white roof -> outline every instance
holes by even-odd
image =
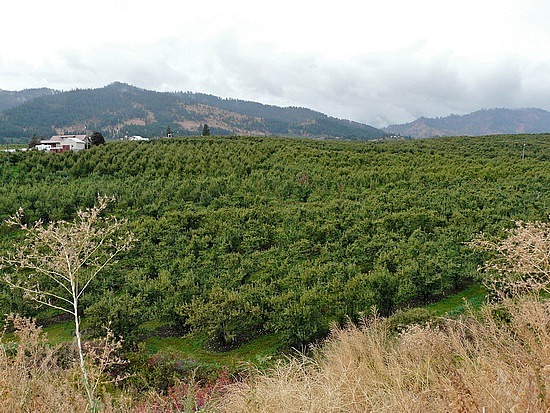
[[[74,134],[72,135],[55,135],[50,138],[50,141],[61,141],[67,139],[77,139],[84,142],[86,139],[86,135],[78,135]]]

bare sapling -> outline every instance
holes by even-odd
[[[117,374],[113,375],[106,380],[103,375],[108,372],[111,368],[125,365],[129,361],[122,359],[118,354],[118,350],[122,349],[123,340],[116,337],[113,331],[109,327],[105,327],[106,335],[98,339],[84,343],[84,349],[90,364],[94,367],[88,370],[88,378],[91,388],[93,394],[95,394],[100,384],[112,383],[117,384],[130,376],[128,373],[121,375]]]
[[[475,249],[489,251],[495,254],[481,269],[486,274],[485,285],[497,300],[516,296],[526,293],[533,293],[538,294],[544,292],[548,293],[550,288],[550,223],[537,221],[533,222],[517,221],[514,228],[507,230],[507,238],[494,240],[482,234],[478,235],[469,245]]]
[[[98,196],[97,203],[94,207],[78,211],[74,221],[60,221],[45,223],[39,221],[29,225],[23,222],[23,213],[21,209],[6,221],[10,225],[20,228],[25,234],[24,240],[14,251],[0,258],[0,269],[9,271],[4,277],[5,282],[12,288],[21,290],[26,298],[72,315],[74,322],[76,343],[79,355],[79,361],[82,378],[91,411],[96,411],[95,386],[90,382],[81,338],[79,301],[94,280],[106,267],[115,264],[117,255],[130,249],[135,240],[133,233],[125,228],[127,220],[120,220],[113,216],[103,217],[102,213],[115,198],[106,196]]]

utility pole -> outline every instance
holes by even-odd
[[[522,156],[522,161],[525,157],[525,149],[526,145],[527,144],[523,143]]]

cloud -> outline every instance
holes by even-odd
[[[496,6],[471,0],[450,5],[432,0],[406,2],[395,0],[369,4],[367,17],[354,2],[347,0],[326,6],[305,2],[284,1],[267,7],[238,0],[234,3],[216,1],[206,14],[203,5],[162,1],[144,6],[127,0],[99,0],[99,6],[90,7],[83,30],[68,33],[66,22],[78,21],[81,13],[64,0],[59,0],[68,7],[61,8],[58,24],[40,31],[33,29],[52,8],[39,3],[40,18],[33,14],[29,31],[15,37],[0,50],[0,88],[10,90],[45,86],[63,90],[103,86],[114,81],[122,81],[144,88],[165,91],[196,91],[284,106],[304,106],[338,117],[364,122],[378,127],[411,121],[421,116],[445,116],[451,113],[467,113],[481,108],[534,106],[550,109],[550,57],[546,51],[550,33],[543,17],[550,15],[550,9],[543,0],[529,0],[520,7],[515,0],[503,0]],[[0,30],[4,38],[21,30],[9,20]],[[9,6],[17,14],[25,12],[25,7],[16,2]]]
[[[550,84],[545,75],[550,67],[547,63],[519,62],[511,58],[485,63],[459,58],[450,51],[425,59],[423,44],[395,53],[377,53],[346,60],[328,59],[316,54],[284,52],[269,44],[246,44],[232,31],[223,32],[207,47],[175,37],[163,38],[144,45],[125,45],[113,43],[91,48],[65,50],[33,66],[27,64],[24,81],[44,82],[36,86],[49,85],[66,90],[83,85],[87,87],[100,87],[115,81],[121,81],[149,89],[170,91],[189,90],[286,106],[304,106],[335,116],[367,123],[379,127],[392,123],[404,123],[422,116],[443,116],[453,113],[465,113],[482,108],[532,106],[549,107]],[[9,66],[2,64],[1,69],[5,76],[20,76],[16,65]]]

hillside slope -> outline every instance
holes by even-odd
[[[439,136],[458,136],[462,135],[477,136],[495,134],[542,133],[550,132],[550,112],[541,109],[531,108],[524,109],[485,109],[464,115],[452,115],[440,118],[420,118],[410,123],[398,125],[391,125],[384,129],[386,132],[419,138]]]
[[[19,91],[12,91],[0,90],[0,111],[2,111],[13,108],[20,105],[32,100],[35,98],[46,95],[52,95],[56,93],[54,90],[46,88],[42,88],[38,89],[27,89]]]
[[[99,89],[76,90],[58,93],[51,96],[42,96],[18,106],[4,111],[0,115],[0,136],[16,138],[33,134],[48,136],[55,133],[77,133],[89,130],[99,130],[108,138],[119,138],[128,134],[137,134],[147,136],[165,136],[168,126],[176,136],[199,135],[203,124],[208,124],[213,135],[272,135],[360,139],[373,139],[383,136],[384,132],[364,124],[333,118],[319,112],[303,108],[284,108],[234,99],[223,99],[213,96],[195,93],[174,93],[150,91],[121,83],[114,83]]]

